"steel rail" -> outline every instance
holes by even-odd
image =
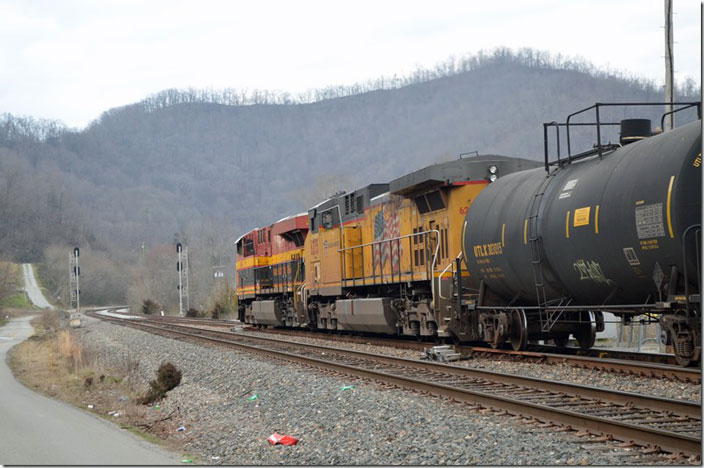
[[[464,355],[486,354],[500,356],[512,356],[533,359],[553,363],[562,363],[584,368],[590,368],[641,375],[670,378],[685,382],[701,383],[701,369],[695,368],[687,368],[676,365],[652,362],[655,359],[668,359],[675,356],[640,353],[632,353],[593,348],[589,350],[566,348],[566,353],[529,351],[518,351],[485,347],[458,345],[456,350]],[[274,330],[264,329],[256,331],[259,333],[308,336],[333,341],[343,341],[367,344],[368,343],[398,348],[418,350],[422,352],[430,343],[403,340],[372,337],[363,337],[343,335],[333,335],[304,332],[297,330]],[[569,354],[573,352],[580,353],[594,353],[598,356],[588,356],[577,354]],[[629,356],[632,359],[618,359],[617,356]],[[611,354],[616,357],[610,359]]]
[[[235,341],[232,338],[271,342],[309,349],[332,355],[347,355],[425,370],[440,371],[456,375],[480,375],[482,379],[494,380],[498,379],[507,384],[547,389],[564,394],[564,389],[571,388],[570,392],[580,396],[592,396],[604,401],[614,398],[619,402],[651,408],[656,407],[690,416],[694,412],[701,419],[701,406],[690,402],[680,402],[595,388],[476,370],[410,360],[315,345],[307,345],[288,341],[200,329],[187,331],[190,327],[178,325],[157,325],[134,320],[123,320],[110,317],[100,317],[101,319],[129,325],[198,339],[255,352],[279,359],[283,359],[376,380],[380,380],[404,387],[444,396],[464,402],[484,405],[523,415],[547,420],[591,431],[606,432],[619,439],[644,445],[655,444],[666,451],[701,454],[701,437],[693,436],[567,410],[482,392],[455,387],[436,382],[423,381],[419,379],[317,358],[268,349]],[[227,335],[227,339],[214,337],[207,334]]]

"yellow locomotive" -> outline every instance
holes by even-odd
[[[308,211],[309,231],[304,244],[305,282],[300,289],[303,319],[311,328],[422,336],[454,337],[462,340],[477,339],[470,331],[475,327],[460,323],[452,307],[459,285],[453,285],[455,263],[460,261],[462,232],[466,213],[477,194],[498,177],[509,173],[539,166],[537,162],[499,156],[479,156],[430,166],[394,180],[387,184],[373,184],[349,193],[339,193]]]

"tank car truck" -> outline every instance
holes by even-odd
[[[565,123],[544,123],[545,152],[544,167],[505,175],[482,191],[468,208],[461,237],[465,269],[457,268],[456,282],[469,273],[470,286],[458,285],[457,308],[462,329],[475,326],[482,339],[496,346],[509,339],[515,349],[523,349],[529,340],[552,340],[563,345],[572,334],[585,349],[594,345],[595,333],[603,328],[603,312],[611,312],[626,323],[635,318],[649,322],[660,322],[681,366],[700,362],[701,346],[701,119],[655,135],[651,134],[651,120],[631,119],[615,123],[601,121],[600,114],[622,104],[597,104],[569,116]],[[596,133],[594,148],[577,154],[572,151],[575,131],[588,127]],[[620,125],[620,143],[603,143],[602,138],[609,126]],[[682,103],[676,111],[687,110],[702,119],[699,103]],[[560,134],[567,145],[566,155],[560,151]],[[627,106],[645,106],[653,103],[635,103]],[[554,160],[550,160],[550,141],[553,148]]]

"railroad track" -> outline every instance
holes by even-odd
[[[456,351],[465,356],[480,356],[497,358],[535,361],[558,364],[566,364],[582,368],[590,368],[610,372],[671,379],[683,382],[701,384],[701,369],[695,368],[686,368],[676,365],[653,361],[662,357],[662,355],[603,350],[595,350],[587,355],[578,355],[573,353],[585,351],[571,348],[566,349],[567,354],[557,353],[560,349],[553,347],[543,347],[542,349],[554,352],[538,351],[519,351],[472,346],[456,346]],[[430,346],[430,343],[374,337],[366,337],[317,333],[295,330],[258,328],[248,327],[252,332],[292,336],[311,337],[333,341],[369,344],[422,351]],[[644,361],[638,360],[640,356]],[[667,355],[664,360],[668,362]]]
[[[443,396],[461,402],[484,406],[517,415],[535,418],[546,423],[555,423],[586,431],[600,433],[621,441],[646,446],[655,446],[663,451],[693,455],[701,455],[701,405],[697,403],[646,396],[617,391],[481,370],[379,355],[324,346],[303,344],[279,339],[197,328],[153,319],[129,320],[92,315],[99,318],[166,336],[185,338],[232,347],[303,365],[356,376],[434,395]]]
[[[484,346],[456,346],[457,351],[464,356],[479,356],[503,359],[525,360],[557,364],[567,364],[575,367],[595,369],[603,371],[657,378],[666,378],[688,383],[701,384],[701,368],[683,368],[675,363],[673,355],[633,352],[618,350],[594,349],[586,350],[575,348],[559,348],[552,346],[536,346],[529,351],[516,351],[509,349],[495,349]],[[249,331],[279,335],[308,337],[333,341],[369,344],[422,351],[432,344],[431,343],[367,336],[342,335],[298,330],[264,328],[259,329],[249,325],[245,325]],[[229,329],[237,325],[243,325],[239,321],[216,319],[196,318],[165,316],[157,319],[173,323],[198,324]]]

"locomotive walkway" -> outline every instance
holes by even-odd
[[[502,410],[512,414],[604,434],[627,443],[633,442],[645,446],[656,446],[664,451],[697,454],[701,453],[701,404],[646,396],[580,385],[576,385],[499,373],[333,348],[213,330],[199,329],[155,319],[128,320],[106,317],[100,318],[165,336],[175,336],[242,349],[277,359],[369,379],[434,395],[441,395],[463,403]]]

